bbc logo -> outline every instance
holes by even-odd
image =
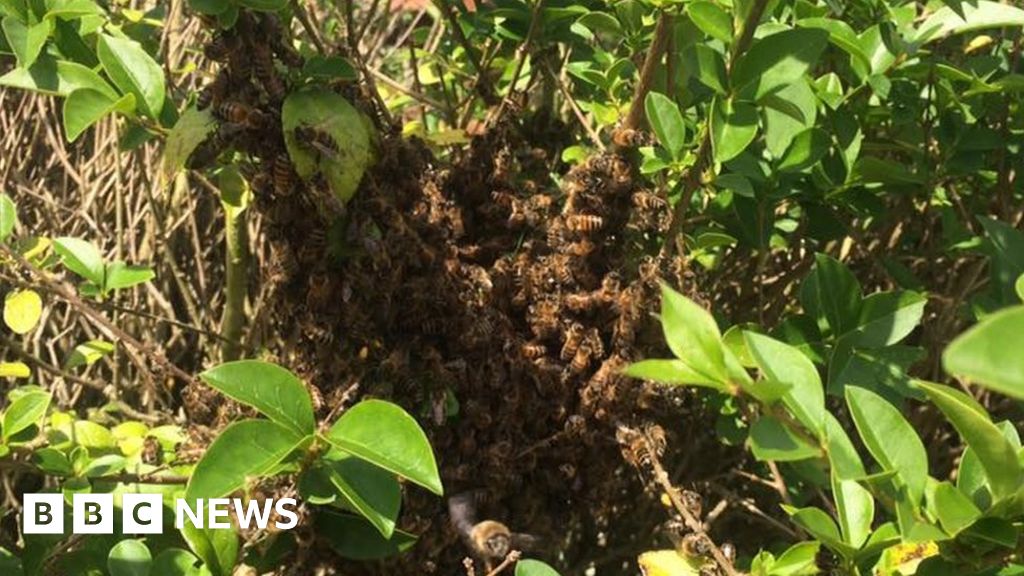
[[[72,499],[72,534],[113,534],[115,510],[113,494],[73,494]],[[65,534],[65,497],[61,494],[24,494],[23,530],[24,534]],[[126,534],[160,534],[163,530],[163,513],[162,496],[158,494],[122,494],[122,531]]]

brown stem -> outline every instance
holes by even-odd
[[[640,128],[644,118],[644,103],[653,83],[655,72],[667,48],[672,32],[673,16],[663,11],[658,19],[651,44],[648,49],[633,95],[629,112],[620,129],[627,130]]]

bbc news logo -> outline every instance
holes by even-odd
[[[297,502],[294,498],[268,499],[262,501],[221,498],[209,499],[197,499],[193,504],[184,499],[176,499],[174,505],[174,527],[180,530],[186,521],[198,528],[217,529],[234,529],[231,520],[232,512],[239,528],[246,529],[253,527],[264,530],[272,523],[277,530],[293,529],[298,523]],[[116,509],[113,494],[73,494],[71,508],[71,533],[76,534],[114,534]],[[162,494],[131,493],[121,495],[121,533],[126,534],[161,534],[164,529],[164,503]],[[24,534],[65,534],[65,497],[61,494],[40,494],[25,494],[22,528]]]

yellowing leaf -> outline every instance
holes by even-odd
[[[8,293],[5,299],[3,317],[5,324],[14,332],[18,334],[25,334],[34,328],[42,313],[42,301],[38,293],[31,290],[21,290]]]
[[[690,558],[685,557],[674,550],[660,550],[642,553],[637,560],[644,576],[699,576],[701,566],[705,563],[702,559]]]
[[[0,377],[21,378],[26,378],[30,376],[31,372],[28,366],[20,362],[0,362]]]

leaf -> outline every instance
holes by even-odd
[[[31,374],[30,368],[25,364],[21,362],[0,362],[0,377],[15,378],[28,378]]]
[[[683,361],[676,359],[649,359],[631,364],[622,373],[627,376],[640,379],[675,385],[691,385],[702,386],[724,391],[723,385],[694,370]]]
[[[155,273],[149,266],[139,265],[129,265],[121,261],[115,261],[106,265],[104,291],[108,292],[116,290],[123,289],[147,282],[155,277]]]
[[[938,484],[935,490],[935,510],[940,523],[945,531],[951,535],[955,535],[968,526],[981,516],[981,512],[974,504],[969,497],[947,480]]]
[[[695,372],[702,375],[710,381],[724,383],[729,382],[726,370],[721,335],[714,319],[708,311],[663,283],[661,287],[662,300],[661,307],[661,315],[662,327],[667,344],[675,356]]]
[[[209,385],[235,400],[254,408],[275,422],[287,427],[299,435],[312,434],[315,430],[315,421],[310,394],[305,385],[293,374],[284,368],[272,363],[255,360],[240,360],[219,365],[200,374],[200,378]]]
[[[65,20],[74,20],[84,16],[95,15],[103,15],[103,10],[92,0],[55,0],[47,3],[47,11],[45,15],[45,19],[52,19],[59,18]]]
[[[416,536],[396,529],[390,539],[383,538],[377,530],[363,518],[347,514],[341,514],[325,509],[316,515],[316,533],[326,540],[331,549],[342,557],[357,560],[375,560],[397,555],[411,548],[416,543]]]
[[[165,144],[161,166],[161,173],[164,185],[168,184],[180,170],[184,168],[190,156],[201,143],[206,140],[209,135],[217,129],[218,123],[209,109],[199,110],[191,107],[184,111],[169,133]]]
[[[750,432],[750,445],[755,458],[764,461],[797,461],[821,456],[821,451],[806,440],[792,431],[783,423],[774,417],[765,415],[760,417],[752,426]]]
[[[704,559],[687,557],[676,550],[656,550],[642,553],[638,558],[638,563],[644,576],[699,576],[699,571]]]
[[[111,549],[107,561],[107,565],[110,576],[149,576],[152,559],[149,549],[139,540],[126,539],[119,542]]]
[[[331,428],[326,436],[329,441],[342,450],[401,476],[439,495],[443,492],[434,455],[424,432],[410,415],[397,405],[380,400],[365,400],[345,412]]]
[[[984,229],[994,249],[994,262],[992,268],[992,276],[1000,294],[1007,303],[1011,303],[1015,290],[1015,282],[1024,272],[1024,234],[1009,224],[992,218],[981,217],[977,219]]]
[[[706,44],[698,44],[694,46],[695,63],[694,77],[706,86],[722,96],[727,96],[727,83],[724,59],[720,53]]]
[[[543,562],[531,559],[522,559],[517,562],[514,574],[516,576],[559,576],[559,574],[554,568]]]
[[[336,198],[345,203],[356,193],[365,172],[374,161],[376,135],[369,120],[341,95],[322,89],[294,92],[285,99],[282,109],[282,123],[287,150],[298,174],[305,179],[310,179],[319,173],[324,176]],[[338,147],[334,154],[322,154],[309,150],[297,141],[294,134],[295,129],[302,126],[314,127],[328,134]]]
[[[330,80],[358,81],[358,73],[348,60],[339,56],[315,56],[306,60],[303,69],[303,75]]]
[[[915,506],[919,504],[923,495],[928,471],[927,453],[920,439],[912,427],[902,415],[899,410],[878,395],[868,390],[849,385],[845,390],[846,401],[857,429],[867,449],[884,470],[896,472],[906,486],[910,502]]]
[[[797,509],[784,504],[783,509],[790,515],[792,521],[816,538],[834,549],[845,550],[849,549],[842,541],[839,529],[831,517],[821,509],[812,507]]]
[[[265,420],[252,419],[239,421],[228,426],[217,436],[195,468],[187,486],[185,498],[193,503],[197,498],[219,498],[245,486],[247,482],[269,473],[283,460],[308,439],[281,424]]]
[[[222,530],[198,529],[189,522],[185,521],[180,531],[184,539],[192,550],[203,562],[203,567],[214,576],[231,576],[236,565],[239,549],[239,539],[233,530]],[[201,571],[197,576],[206,576],[205,572]]]
[[[102,92],[115,99],[119,97],[116,91],[98,74],[88,67],[74,62],[57,60],[43,53],[30,68],[17,68],[0,77],[0,86],[4,86],[34,91],[52,95],[65,96],[78,89],[91,88]]]
[[[97,286],[103,286],[105,267],[101,253],[93,244],[77,238],[67,237],[58,237],[53,242],[53,249],[61,258],[65,266],[74,273]]]
[[[927,299],[925,295],[910,291],[894,291],[873,294],[862,300],[857,327],[843,337],[850,345],[867,348],[879,348],[898,343],[917,327],[923,314]]]
[[[645,110],[647,118],[658,140],[668,151],[674,159],[678,160],[685,144],[686,138],[685,126],[682,115],[676,103],[664,95],[656,92],[649,92],[645,101]]]
[[[787,407],[802,424],[818,438],[823,438],[825,423],[824,391],[818,371],[808,358],[801,352],[795,348],[770,337],[746,330],[744,334],[748,347],[762,372],[768,379],[793,386],[783,397],[783,401]]]
[[[764,98],[761,103],[763,106],[765,147],[774,158],[782,157],[797,135],[815,126],[817,115],[818,100],[807,81],[799,80],[771,95]]]
[[[385,539],[390,539],[394,532],[401,501],[401,487],[393,474],[366,461],[346,454],[337,459],[324,461],[319,470],[349,505],[371,523]]]
[[[997,426],[993,424],[984,409],[964,393],[942,385],[918,380],[916,384],[921,388],[943,413],[978,458],[984,470],[993,494],[997,500],[1014,494],[1021,487],[1022,475],[1021,465],[1017,457],[1015,448],[1003,435]]]
[[[864,466],[857,451],[842,425],[831,412],[826,412],[827,453],[832,474],[840,480],[846,480],[862,478],[866,475]]]
[[[277,12],[285,8],[288,4],[288,0],[240,0],[240,4],[245,7],[258,11]]]
[[[694,24],[704,33],[727,44],[731,43],[734,37],[732,19],[724,10],[714,3],[703,0],[698,0],[687,5],[686,10]]]
[[[1024,273],[1019,277],[1018,277],[1015,283],[1015,291],[1018,297],[1022,301],[1024,301]]]
[[[732,74],[734,94],[740,94],[749,88],[754,88],[754,98],[758,99],[798,80],[816,63],[828,42],[830,33],[822,30],[806,28],[782,31],[766,37],[756,42],[737,61]]]
[[[862,546],[870,534],[875,512],[875,505],[874,498],[870,492],[856,481],[852,480],[841,480],[833,473],[832,478],[832,487],[841,531],[845,542],[855,549]]]
[[[18,222],[16,205],[10,197],[4,193],[0,193],[0,242],[6,241],[7,237],[12,233]]]
[[[800,172],[812,167],[824,156],[830,144],[829,136],[826,132],[818,128],[811,128],[797,134],[780,160],[778,167],[779,172]]]
[[[66,135],[68,140],[73,142],[84,132],[95,123],[110,113],[119,112],[130,115],[134,112],[136,103],[134,94],[127,94],[118,99],[112,99],[103,93],[92,89],[80,89],[69,94],[63,105],[63,122]]]
[[[1015,27],[1024,27],[1024,10],[1008,4],[982,0],[961,3],[962,16],[947,6],[937,10],[932,14],[918,27],[917,32],[912,41],[917,44],[924,44],[950,35],[959,34],[990,28]]]
[[[1019,349],[1020,334],[1024,334],[1024,306],[1016,306],[992,314],[958,337],[943,352],[943,365],[947,372],[963,380],[974,382],[1001,393],[1019,399],[1024,399],[1024,358]]]
[[[824,318],[836,336],[858,327],[862,303],[861,289],[858,281],[846,266],[830,256],[820,253],[815,256],[816,262],[812,272],[806,278],[800,294],[801,302],[807,312],[820,318]]]
[[[97,43],[97,54],[107,74],[123,94],[133,94],[142,112],[154,119],[159,118],[165,99],[165,84],[162,69],[138,43],[130,39],[113,37],[105,34],[100,34]]]
[[[8,16],[2,19],[2,26],[8,44],[14,52],[19,67],[24,68],[31,67],[37,59],[49,36],[51,28],[51,21],[45,20],[28,26],[16,17]]]
[[[26,289],[9,292],[5,297],[3,313],[4,322],[15,334],[25,334],[31,331],[37,324],[42,314],[42,300],[38,293],[32,290]]]
[[[828,32],[830,42],[847,53],[866,67],[870,67],[870,60],[861,48],[857,34],[850,25],[843,21],[836,19],[811,17],[796,21],[797,26],[805,28],[818,28]]]
[[[13,399],[3,414],[2,438],[5,441],[22,431],[34,425],[38,424],[44,415],[51,401],[51,394],[38,389],[29,391]]]
[[[115,348],[114,344],[103,340],[95,339],[77,345],[64,363],[64,368],[69,369],[81,366],[90,366],[103,357],[113,352]]]
[[[745,102],[728,100],[718,97],[713,102],[710,122],[715,162],[725,162],[738,156],[753,140],[757,133],[757,111],[755,105]]]
[[[201,576],[200,571],[194,566],[200,561],[193,554],[185,550],[178,548],[168,548],[159,553],[153,561],[150,576]]]

